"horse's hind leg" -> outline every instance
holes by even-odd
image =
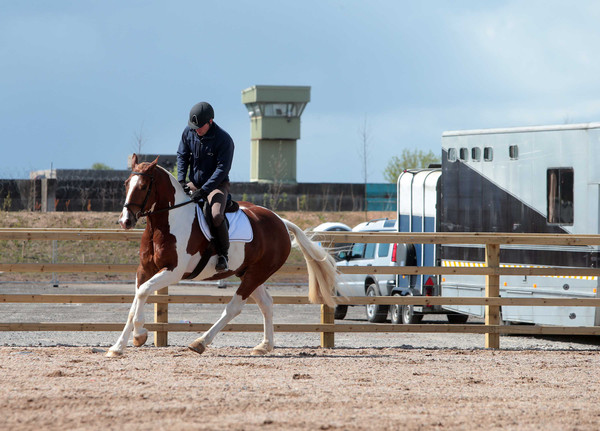
[[[235,317],[240,314],[241,311],[246,302],[240,294],[235,294],[226,307],[218,321],[207,331],[204,334],[189,345],[189,349],[199,354],[203,353],[207,346],[210,345],[216,335]]]
[[[257,304],[263,315],[264,327],[264,337],[262,342],[253,349],[252,354],[255,355],[265,355],[273,350],[274,346],[273,310],[273,300],[267,291],[264,285],[260,285],[251,295]]]

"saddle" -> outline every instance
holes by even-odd
[[[212,222],[212,218],[210,212],[210,207],[206,201],[198,202],[198,206],[201,210],[211,230],[213,229]],[[225,214],[229,213],[233,213],[237,212],[240,208],[238,202],[231,199],[231,194],[229,194],[227,198],[225,209]],[[227,217],[225,217],[225,221],[229,228],[229,221]],[[207,237],[209,240],[211,239]]]
[[[228,227],[229,237],[229,242],[250,242],[253,238],[253,234],[249,219],[246,215],[240,208],[238,203],[234,201],[228,201],[225,213],[225,221]],[[197,215],[200,226],[202,232],[210,242],[213,238],[210,213],[207,217],[208,205],[203,203],[196,206]]]
[[[228,198],[225,210],[225,213],[232,213],[237,212],[240,208],[238,202],[231,199],[231,195],[229,195]]]
[[[253,238],[253,234],[249,219],[245,213],[240,209],[239,204],[235,201],[228,199],[225,214],[225,220],[227,224],[229,233],[229,238],[230,242],[250,242]],[[202,233],[210,242],[209,246],[202,255],[198,264],[192,273],[186,279],[193,279],[199,275],[206,266],[210,258],[216,251],[212,240],[213,236],[208,221],[211,217],[206,217],[205,212],[209,206],[203,202],[196,205],[196,211],[198,220]]]

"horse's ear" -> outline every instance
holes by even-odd
[[[155,160],[150,164],[154,166],[157,164],[159,157],[158,155]]]
[[[130,158],[130,166],[132,170],[133,170],[138,163],[138,158],[137,154],[133,153],[131,157]]]

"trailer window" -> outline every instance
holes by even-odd
[[[492,161],[493,159],[493,148],[491,147],[485,147],[484,150],[484,160],[487,161]]]
[[[480,161],[481,157],[481,149],[478,147],[473,147],[471,150],[471,157],[473,161]]]
[[[455,162],[457,159],[456,149],[454,148],[449,148],[448,151],[448,161],[451,162]]]
[[[574,221],[574,201],[574,172],[572,168],[547,169],[547,192],[548,202],[547,219],[548,223],[568,225],[572,225]]]
[[[513,145],[509,146],[509,158],[512,160],[517,160],[518,158],[518,146],[516,145]]]
[[[468,161],[468,149],[466,148],[460,148],[460,154],[459,152],[460,160],[467,161]]]

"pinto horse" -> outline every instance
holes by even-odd
[[[252,297],[258,305],[263,315],[264,333],[263,341],[253,349],[252,354],[263,356],[274,349],[273,301],[263,284],[272,275],[285,263],[292,246],[297,246],[302,252],[306,261],[309,275],[309,300],[314,303],[324,303],[333,307],[337,272],[333,258],[316,243],[310,240],[298,226],[265,208],[245,202],[240,202],[240,208],[248,217],[253,233],[252,240],[246,243],[231,241],[229,253],[229,271],[220,273],[215,270],[216,257],[210,243],[201,230],[195,204],[187,205],[190,201],[183,188],[169,172],[157,165],[158,158],[150,163],[139,163],[135,153],[132,158],[133,166],[132,172],[126,183],[126,200],[118,222],[125,229],[133,229],[140,217],[147,217],[147,224],[142,236],[140,248],[140,261],[136,275],[136,291],[126,324],[118,340],[107,353],[108,358],[122,355],[133,330],[133,346],[141,346],[147,341],[143,308],[149,295],[160,289],[190,277],[195,271],[201,259],[209,260],[194,280],[216,280],[235,275],[241,279],[239,287],[216,323],[200,337],[189,345],[190,350],[201,354],[224,326],[240,313],[248,298]]]

